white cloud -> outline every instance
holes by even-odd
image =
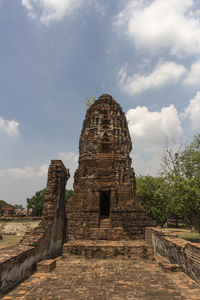
[[[40,166],[39,166],[34,165],[26,166],[22,168],[9,168],[0,170],[0,177],[7,176],[11,178],[19,179],[23,179],[47,177],[49,164],[44,164]],[[57,157],[56,159],[61,159],[65,166],[65,167],[70,169],[70,173],[74,171],[77,167],[78,161],[78,154],[71,152],[60,152]]]
[[[78,159],[79,155],[77,153],[71,152],[60,152],[58,155],[58,159],[61,159],[63,162],[65,166],[65,167],[70,169],[70,179],[68,181],[67,185],[67,189],[73,189],[73,179],[74,173],[76,169],[78,166]]]
[[[170,139],[175,139],[179,140],[182,136],[183,132],[180,119],[177,111],[173,104],[168,107],[164,107],[159,111],[150,112],[146,106],[141,107],[139,106],[134,109],[129,110],[126,115],[128,122],[129,129],[132,140],[134,150],[132,155],[133,159],[133,164],[135,171],[137,175],[141,174],[145,175],[149,174],[153,176],[157,174],[160,168],[160,161],[163,147],[167,137],[170,141]]]
[[[38,168],[31,166],[27,166],[23,168],[11,168],[0,170],[0,176],[7,176],[11,178],[20,179],[25,179],[39,177],[46,177],[47,175],[48,169],[48,165],[44,165],[37,167]]]
[[[190,100],[188,107],[185,110],[183,114],[181,114],[181,117],[184,118],[188,117],[190,120],[192,125],[192,129],[197,130],[195,129],[200,129],[200,91],[199,91],[194,98],[195,99]]]
[[[37,165],[31,165],[20,168],[9,168],[0,170],[0,198],[12,204],[17,204],[15,203],[26,205],[26,198],[34,195],[36,191],[40,190],[46,187],[47,180],[48,174],[48,169],[50,162],[49,164]],[[66,189],[73,189],[73,176],[78,164],[78,154],[71,152],[60,152],[54,159],[60,159],[64,162],[65,167],[70,169],[70,178],[67,184]]]
[[[36,191],[43,189],[46,185],[47,179],[48,165],[47,164],[39,166],[26,166],[22,168],[9,168],[0,170],[0,199],[2,199],[9,203],[14,204],[22,204],[26,207],[26,198],[31,197],[35,194]]]
[[[133,163],[134,170],[137,176],[142,175],[146,175],[157,176],[161,168],[160,166],[161,158],[161,154],[162,150],[161,148],[156,151],[152,152],[151,151],[151,155],[147,156],[145,152],[140,149],[136,149],[135,153],[134,153],[131,155]]]
[[[47,25],[52,21],[56,21],[60,20],[64,17],[80,7],[82,5],[88,1],[89,0],[20,0],[22,1],[22,5],[28,10],[28,14],[30,18],[34,19],[38,19],[43,23]]]
[[[103,6],[101,2],[101,5],[99,1],[98,3],[96,0],[90,0],[94,2],[94,6],[96,11],[98,12],[100,16],[104,17],[106,14],[106,10],[104,6]]]
[[[121,68],[118,73],[119,79],[119,83],[126,92],[132,95],[142,92],[144,90],[151,89],[155,89],[165,85],[171,84],[175,84],[186,71],[185,67],[183,65],[177,64],[173,62],[164,62],[156,66],[152,73],[150,73],[143,75],[137,73],[130,77],[127,77],[126,69],[125,68]]]
[[[153,151],[159,147],[162,146],[164,141],[165,141],[166,137],[170,138],[174,138],[182,135],[182,131],[181,122],[176,109],[173,104],[168,107],[163,107],[160,112],[156,111],[157,112],[150,112],[146,106],[141,107],[139,106],[134,109],[129,110],[126,115],[128,121],[130,133],[134,142],[138,147],[146,145],[146,151]]]
[[[126,32],[133,41],[137,48],[142,48],[153,53],[157,53],[165,49],[169,49],[171,54],[178,56],[195,54],[199,55],[200,51],[200,26],[199,11],[196,6],[200,4],[193,0],[166,0],[168,1],[160,0],[129,0],[125,5],[115,19],[115,25],[119,28]]]
[[[193,85],[195,86],[200,84],[200,61],[198,61],[193,64],[192,64],[190,72],[188,73],[186,79],[184,81],[185,84],[189,85]]]
[[[36,178],[47,177],[48,169],[48,164],[43,164],[45,165],[37,166],[34,165],[30,166],[26,166],[22,168],[9,168],[1,170],[0,171],[0,175],[1,177],[5,176],[9,176],[10,178],[21,179]],[[61,159],[65,166],[65,167],[70,169],[70,171],[72,179],[73,179],[73,174],[76,168],[77,168],[78,160],[78,154],[71,152],[61,152],[57,155],[59,156],[55,159]]]
[[[71,164],[69,165],[77,164],[78,160],[78,154],[73,152],[61,152],[63,151],[59,152],[58,156],[62,161],[63,159],[63,163],[66,164]],[[65,166],[68,168],[70,167]]]
[[[119,84],[123,86],[125,83],[127,79],[127,77],[126,64],[125,67],[121,67],[119,71],[118,70]]]
[[[14,120],[6,120],[2,117],[0,115],[0,131],[4,132],[5,133],[11,138],[17,138],[19,136],[19,132],[18,127],[19,127],[19,123]]]

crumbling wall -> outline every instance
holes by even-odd
[[[67,220],[68,224],[67,228],[68,232],[67,236],[69,240],[90,239],[94,239],[93,228],[100,228],[103,220],[105,216],[101,209],[102,205],[102,194],[106,194],[107,208],[106,218],[109,218],[112,234],[105,235],[104,238],[117,240],[122,239],[126,239],[128,235],[132,239],[144,239],[144,230],[146,226],[153,226],[152,222],[144,210],[141,206],[140,201],[136,196],[136,182],[134,170],[131,165],[132,161],[130,155],[132,144],[125,114],[119,104],[109,94],[102,94],[90,107],[87,111],[83,124],[79,144],[79,164],[74,176],[74,189],[75,195],[67,202]],[[116,228],[121,228],[121,232]]]
[[[193,279],[200,284],[200,243],[194,243],[188,242],[180,238],[176,235],[169,232],[166,232],[163,230],[155,228],[147,228],[145,234],[145,238],[148,243],[151,244],[154,250],[164,257],[165,257],[171,262],[169,263],[178,264],[182,270],[184,272]]]
[[[38,226],[41,221],[41,218],[17,218],[19,219],[14,218],[13,219],[9,219],[9,221],[4,219],[2,220],[1,218],[0,223],[0,232],[4,235],[13,235],[22,236],[28,231],[29,231]]]
[[[29,276],[33,270],[35,265],[38,261],[59,255],[62,251],[62,245],[64,241],[65,235],[63,231],[65,227],[65,187],[70,175],[68,171],[60,160],[52,160],[48,172],[48,176],[42,220],[38,226],[31,231],[26,233],[19,245],[6,249],[2,249],[0,252],[0,294],[11,288],[15,285]]]

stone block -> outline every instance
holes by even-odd
[[[49,259],[50,260],[39,261],[41,262],[37,263],[37,271],[40,272],[51,272],[55,267],[56,269],[56,261],[54,258],[53,260]]]
[[[163,261],[159,262],[159,265],[164,271],[169,272],[177,272],[181,271],[180,268],[181,267],[177,264],[173,264],[166,262]]]

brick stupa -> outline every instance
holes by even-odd
[[[120,106],[109,94],[103,94],[100,98],[94,102],[87,111],[80,138],[79,147],[79,165],[74,176],[74,186],[75,196],[68,201],[66,209],[67,213],[67,234],[68,240],[72,240],[89,239],[93,240],[97,239],[114,240],[120,240],[139,239],[144,238],[144,228],[153,224],[147,216],[139,201],[136,197],[136,182],[134,170],[131,166],[132,161],[130,157],[130,153],[132,149],[132,144],[125,115]]]

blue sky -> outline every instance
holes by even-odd
[[[200,3],[196,0],[56,0],[0,0],[0,146],[0,198],[12,203],[26,203],[26,198],[31,196],[46,185],[48,165],[51,159],[61,159],[70,170],[72,175],[77,166],[79,137],[86,110],[85,97],[98,97],[104,93],[109,93],[122,107],[127,116],[134,149],[132,153],[133,165],[137,174],[156,174],[159,169],[161,152],[166,138],[179,140],[183,137],[187,143],[200,131],[200,17]],[[72,188],[73,175],[67,187]]]

